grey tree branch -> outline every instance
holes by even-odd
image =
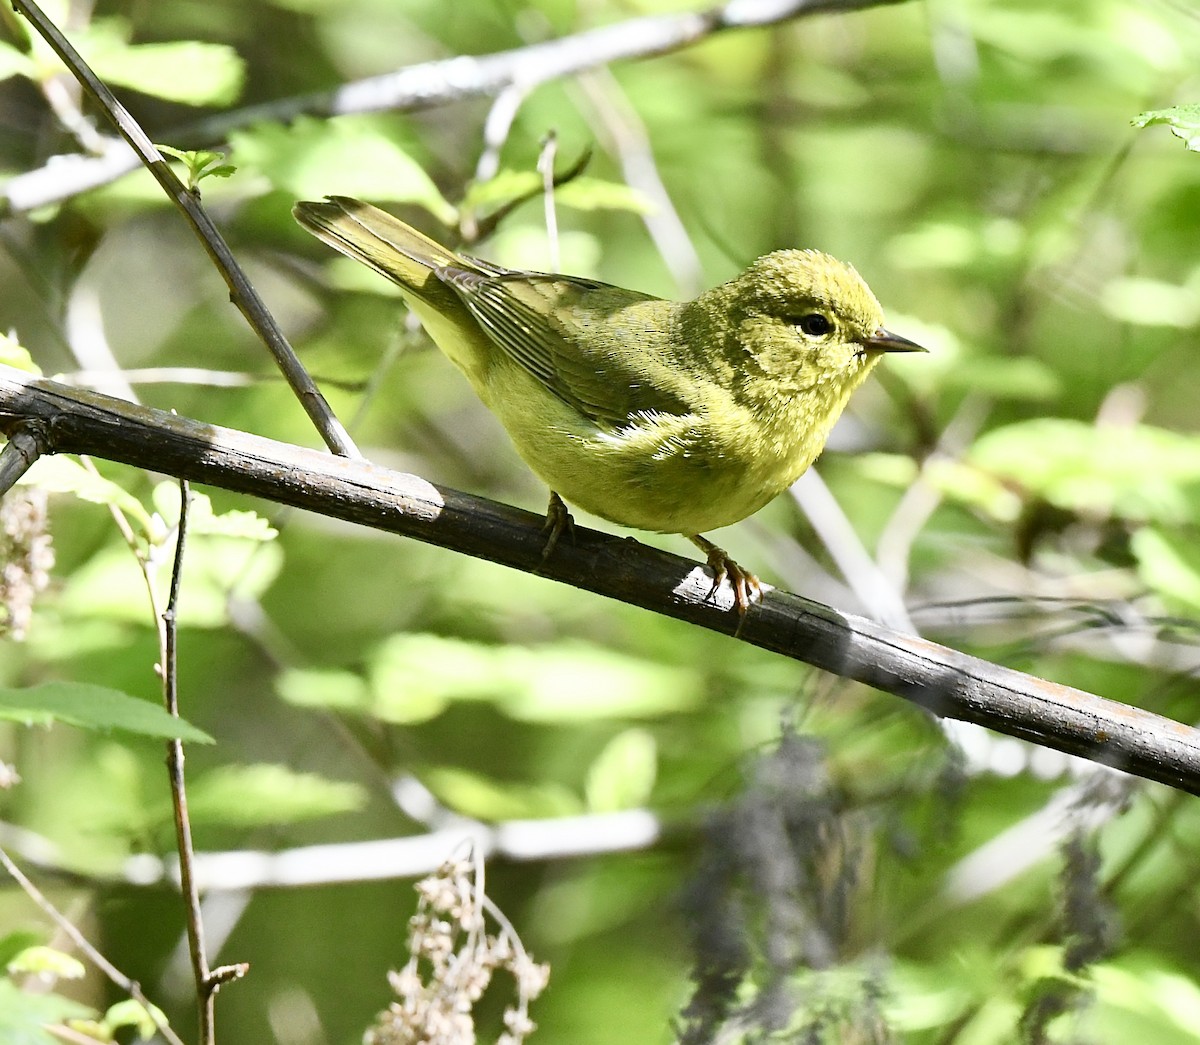
[[[896,3],[904,0],[728,0],[707,10],[640,17],[561,38],[482,56],[461,56],[422,63],[327,90],[244,107],[159,136],[179,146],[195,148],[219,142],[234,129],[267,120],[287,121],[304,114],[331,116],[374,111],[408,111],[431,107],[474,96],[494,96],[511,89],[523,97],[540,84],[616,62],[659,55],[686,48],[722,31],[762,27],[821,12],[853,10]],[[0,188],[0,218],[57,202],[112,181],[138,168],[140,161],[130,148],[115,142],[102,156],[57,156],[42,168],[14,177]]]
[[[266,499],[402,535],[553,579],[732,636],[738,625],[728,584],[709,599],[710,576],[702,565],[625,539],[578,527],[576,543],[563,542],[543,564],[542,517],[436,485],[418,477],[218,427],[59,384],[0,365],[0,431],[36,427],[47,452],[86,453]],[[1200,730],[1151,713],[1010,669],[780,591],[769,591],[763,602],[751,609],[740,632],[744,641],[890,693],[946,717],[974,723],[1200,795]]]
[[[581,814],[540,819],[519,819],[491,823],[451,814],[422,834],[357,841],[317,844],[270,850],[226,850],[195,853],[193,871],[196,886],[204,895],[267,888],[293,888],[424,876],[436,870],[454,850],[468,841],[482,857],[517,862],[544,862],[650,849],[663,839],[695,833],[701,816],[690,812],[667,819],[650,810],[639,808],[614,812]],[[180,888],[180,870],[177,859],[144,852],[128,856],[119,870],[79,872],[63,859],[55,843],[30,831],[0,822],[0,855],[6,848],[43,872],[73,883],[123,883],[143,888],[167,883]]]

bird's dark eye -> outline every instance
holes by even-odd
[[[796,317],[792,322],[806,335],[817,337],[826,335],[833,330],[833,323],[827,316],[821,313],[813,312]]]

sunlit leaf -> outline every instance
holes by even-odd
[[[4,966],[21,952],[43,942],[46,936],[29,930],[16,930],[5,934],[0,940],[0,966]]]
[[[15,338],[0,332],[0,364],[13,367],[39,376],[41,372],[34,362],[29,352]]]
[[[1200,301],[1197,297],[1196,289],[1141,277],[1123,277],[1110,281],[1104,288],[1100,297],[1100,303],[1106,313],[1116,319],[1136,325],[1155,327],[1172,327],[1188,329],[1200,322]]]
[[[348,116],[323,121],[303,116],[286,126],[269,122],[231,134],[232,154],[239,165],[264,173],[278,187],[299,198],[317,199],[336,194],[360,197],[376,202],[387,201],[413,203],[424,207],[440,221],[451,226],[457,221],[457,212],[436,187],[429,175],[376,119],[368,116]]]
[[[555,200],[562,205],[582,210],[616,210],[642,214],[649,214],[655,209],[652,201],[642,192],[626,184],[585,176],[581,176],[558,186],[555,191]]]
[[[573,815],[583,811],[580,800],[560,785],[550,783],[540,784],[514,784],[491,780],[479,774],[458,768],[439,767],[423,772],[423,780],[442,801],[459,813],[492,822],[516,819]]]
[[[255,765],[229,765],[215,768],[188,783],[188,803],[192,820],[198,824],[250,827],[263,825],[292,823],[356,811],[366,803],[366,794],[360,786],[350,782],[330,780],[312,773],[298,773],[281,765],[259,764]]]
[[[230,45],[187,40],[153,43],[131,44],[127,42],[128,29],[122,21],[113,18],[95,21],[79,43],[81,52],[97,74],[108,83],[133,89],[149,95],[193,106],[224,106],[232,104],[240,96],[245,76],[244,62]]]
[[[1160,124],[1168,126],[1173,134],[1181,139],[1189,150],[1200,151],[1200,104],[1187,104],[1167,108],[1143,112],[1131,121],[1133,127],[1140,128]]]
[[[8,43],[0,41],[0,81],[16,76],[21,76],[32,79],[36,76],[37,65],[30,57]]]
[[[104,1014],[103,1023],[114,1031],[127,1027],[135,1028],[140,1040],[148,1040],[156,1034],[159,1024],[166,1026],[168,1022],[162,1010],[153,1005],[148,1008],[135,999],[131,998],[113,1004]]]
[[[1182,603],[1193,611],[1200,610],[1200,552],[1191,536],[1171,533],[1156,527],[1142,527],[1131,536],[1131,549],[1137,561],[1139,575],[1152,589],[1173,600]]]
[[[117,484],[85,468],[75,459],[62,455],[40,458],[36,467],[28,472],[25,481],[51,493],[71,494],[85,501],[118,508],[147,535],[151,532],[152,526],[149,514],[138,499],[134,497]]]
[[[461,202],[464,209],[474,209],[504,204],[540,191],[544,183],[542,176],[533,170],[502,170],[485,182],[471,182]]]
[[[213,743],[212,737],[181,719],[170,716],[162,706],[106,687],[80,682],[49,682],[26,689],[0,687],[0,718],[32,725],[46,725],[56,722],[102,732],[116,730],[157,738],[176,738],[199,743]]]
[[[600,812],[615,811],[636,807],[646,802],[653,788],[657,770],[657,746],[653,736],[647,730],[632,728],[614,736],[589,767],[585,791],[589,810]]]
[[[364,712],[368,711],[371,705],[368,686],[362,676],[346,671],[311,669],[290,669],[278,675],[276,687],[281,697],[288,702],[299,706],[328,708]]]
[[[261,542],[274,540],[278,535],[267,519],[250,510],[233,509],[219,513],[214,511],[211,498],[192,487],[189,493],[188,516],[188,533],[192,536],[219,536]],[[160,516],[174,528],[180,517],[180,499],[178,482],[168,481],[157,484],[150,496]]]
[[[46,1030],[47,1026],[73,1018],[84,1018],[93,1011],[87,1007],[57,994],[21,991],[10,979],[0,977],[0,1040],[6,1045],[61,1045],[62,1039]]]
[[[513,718],[530,721],[574,721],[603,718],[656,716],[692,707],[699,699],[698,679],[689,671],[575,642],[529,647],[481,644],[429,635],[395,635],[381,646],[371,661],[372,714],[391,722],[413,722],[428,719],[455,701],[490,701]]]
[[[1029,357],[1016,358],[968,357],[959,359],[956,364],[945,371],[939,383],[942,388],[953,388],[998,398],[1032,401],[1052,400],[1061,393],[1061,381],[1057,374],[1042,361]]]
[[[1011,483],[1067,511],[1119,516],[1136,520],[1183,521],[1191,516],[1200,488],[1200,438],[1149,426],[1097,426],[1062,418],[1040,418],[995,429],[981,437],[968,453],[966,462],[991,480]],[[944,486],[953,495],[954,485]]]
[[[45,974],[58,979],[82,979],[86,972],[85,966],[76,958],[52,947],[41,945],[36,945],[27,948],[10,960],[6,967],[8,972],[13,975],[24,974]]]

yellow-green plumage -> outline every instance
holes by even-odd
[[[375,207],[346,197],[332,197],[326,202],[296,204],[296,219],[320,239],[392,280],[442,351],[464,372],[483,402],[499,417],[524,460],[564,500],[603,518],[638,529],[695,535],[747,518],[788,486],[816,459],[851,392],[863,381],[884,351],[918,348],[882,329],[882,307],[853,268],[817,251],[784,250],[759,258],[742,275],[687,302],[671,302],[586,279],[506,270],[449,250]],[[750,578],[705,541],[713,565]]]

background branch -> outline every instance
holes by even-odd
[[[708,600],[709,577],[703,566],[633,541],[578,527],[575,545],[564,544],[543,564],[542,517],[361,461],[348,460],[211,425],[35,378],[12,368],[0,367],[0,428],[8,431],[39,421],[51,452],[88,453],[392,532],[547,577],[730,635],[738,628],[728,585]],[[745,641],[904,698],[939,715],[980,725],[1200,795],[1200,731],[1173,720],[1013,670],[885,627],[781,591],[772,591],[747,617],[740,635]]]
[[[164,131],[159,138],[190,149],[222,141],[232,130],[268,120],[287,121],[306,114],[329,116],[381,111],[410,111],[450,103],[467,97],[494,96],[510,90],[522,98],[540,84],[619,61],[656,56],[689,47],[723,31],[762,27],[821,12],[845,11],[897,3],[904,0],[729,0],[708,10],[641,17],[552,40],[482,56],[460,56],[415,64],[397,71],[358,80],[334,88],[241,108],[173,131]],[[43,167],[12,178],[0,188],[0,218],[55,203],[110,182],[137,169],[142,162],[130,147],[114,142],[101,156],[58,155]]]

